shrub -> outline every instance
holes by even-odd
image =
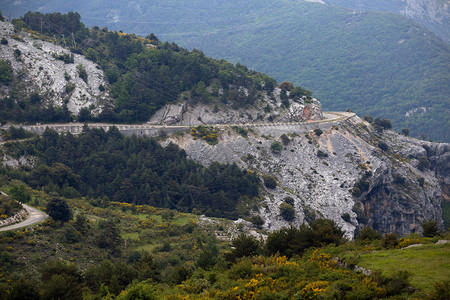
[[[351,221],[351,217],[349,213],[345,213],[341,215],[341,217],[344,221],[349,222]]]
[[[86,70],[84,66],[82,64],[78,64],[77,66],[78,74],[81,79],[87,83],[87,79],[88,75]]]
[[[388,152],[388,148],[389,148],[387,144],[385,142],[381,141],[379,142],[378,143],[378,147],[382,150],[386,152],[387,150]]]
[[[365,226],[359,233],[356,237],[356,239],[361,240],[373,241],[374,240],[380,240],[382,236],[380,236],[382,235],[369,226]]]
[[[0,83],[7,85],[13,80],[13,73],[12,69],[10,65],[7,61],[3,60],[0,59]]]
[[[423,232],[423,236],[426,237],[433,237],[439,235],[440,233],[439,227],[437,222],[438,221],[429,219],[429,220],[426,221],[422,223]]]
[[[262,227],[264,224],[265,223],[262,217],[258,215],[255,215],[251,216],[249,221],[258,228],[262,228]]]
[[[293,206],[287,203],[283,202],[279,207],[281,217],[285,220],[289,222],[294,220],[295,216],[295,210]]]
[[[314,128],[314,133],[318,136],[322,135],[323,131],[319,128],[315,129]]]
[[[373,118],[369,115],[364,115],[364,117],[363,117],[365,121],[369,122],[370,123],[374,122],[373,121]]]
[[[271,145],[271,151],[274,153],[280,153],[282,151],[283,147],[281,143],[277,141],[274,141]]]
[[[260,243],[255,237],[247,235],[240,233],[236,238],[232,239],[231,244],[233,248],[228,258],[231,262],[239,258],[249,256],[253,256],[257,254],[260,248]]]
[[[328,154],[322,151],[323,150],[318,150],[317,155],[319,158],[323,158],[328,157]]]
[[[277,185],[275,178],[269,175],[263,175],[263,181],[265,186],[270,189],[275,189]]]
[[[292,197],[288,196],[287,198],[286,196],[283,200],[284,202],[292,206],[294,206],[295,201]]]
[[[284,134],[280,136],[281,142],[282,140],[283,145],[287,145],[289,144],[291,140],[289,138],[286,134]]]
[[[441,300],[446,300],[450,299],[450,280],[445,280],[447,281],[437,282],[433,285],[434,289],[432,293],[432,299]]]
[[[385,248],[389,249],[394,248],[398,245],[399,241],[398,240],[399,236],[395,233],[390,233],[392,234],[387,234],[383,237],[382,242],[382,246]]]
[[[8,44],[8,41],[4,36],[1,40],[1,44],[6,45]]]
[[[64,199],[54,197],[56,198],[53,198],[47,203],[46,210],[50,217],[56,221],[66,222],[72,219],[72,213],[67,203]]]
[[[426,169],[430,168],[430,162],[426,156],[420,156],[418,159],[419,163],[418,163],[417,167],[419,170],[424,171]]]
[[[410,132],[409,128],[403,128],[401,131],[402,134],[406,136],[409,136]]]

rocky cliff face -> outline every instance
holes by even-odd
[[[420,141],[388,131],[379,133],[368,124],[357,117],[347,114],[343,119],[309,123],[295,126],[283,126],[257,127],[249,130],[248,137],[243,137],[230,128],[221,128],[219,144],[212,146],[186,135],[170,137],[166,142],[173,142],[184,148],[190,157],[206,165],[213,161],[228,163],[236,162],[243,168],[274,177],[278,183],[275,189],[265,188],[262,204],[253,212],[263,217],[265,221],[264,228],[271,231],[290,224],[298,225],[318,217],[332,218],[352,237],[356,230],[365,225],[371,225],[382,233],[397,232],[402,235],[421,230],[421,223],[429,218],[438,220],[442,227],[441,199],[448,196],[450,153],[450,144],[437,144]],[[292,222],[287,222],[280,214],[280,206],[287,197],[293,197],[296,216]],[[272,151],[271,146],[276,140],[283,144],[283,150],[276,152]],[[387,144],[388,150],[381,150],[378,145],[383,142]]]
[[[20,79],[25,93],[37,93],[45,100],[47,105],[61,106],[66,103],[72,113],[77,114],[82,107],[95,106],[94,113],[100,111],[103,104],[111,100],[107,91],[102,88],[106,83],[104,75],[99,66],[81,55],[75,54],[64,48],[45,41],[34,39],[31,34],[24,32],[15,32],[12,23],[0,21],[0,36],[7,40],[7,44],[0,44],[0,59],[5,60],[11,65],[15,77]],[[4,85],[0,90],[0,97],[6,96],[11,91]],[[84,69],[86,76],[83,80],[80,75],[80,68]]]
[[[299,122],[314,120],[321,120],[323,117],[321,104],[317,99],[304,96],[299,99],[285,99],[289,104],[287,108],[283,102],[280,95],[282,90],[278,86],[272,93],[261,91],[257,96],[257,100],[252,104],[239,109],[228,103],[217,102],[214,104],[203,104],[199,103],[193,104],[190,102],[189,98],[174,104],[169,104],[158,111],[152,116],[148,123],[158,125],[183,125],[192,126],[208,124],[237,124],[260,123]],[[245,93],[249,92],[243,87],[239,88]],[[219,97],[223,92],[223,90],[219,90]]]

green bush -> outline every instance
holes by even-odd
[[[433,237],[439,235],[440,233],[439,227],[437,222],[438,221],[429,219],[429,220],[426,221],[422,223],[423,235],[425,237]]]
[[[318,136],[322,135],[323,133],[323,131],[319,128],[315,129],[314,128],[314,133]]]
[[[78,64],[77,66],[78,74],[81,79],[87,83],[88,77],[88,76],[87,72],[85,68],[82,64]]]
[[[379,240],[382,238],[381,234],[369,226],[366,226],[357,234],[356,239],[359,240],[363,240],[368,241]]]
[[[280,153],[282,151],[283,147],[281,143],[277,141],[274,141],[271,145],[271,151],[274,153]]]
[[[399,241],[399,236],[395,233],[390,233],[392,234],[387,234],[383,237],[382,242],[382,246],[385,248],[389,249],[394,248],[398,245]]]
[[[13,72],[12,68],[8,62],[0,59],[0,83],[7,85],[13,80]]]
[[[295,218],[295,211],[294,207],[290,204],[283,202],[279,207],[280,214],[283,219],[289,222],[294,220]]]
[[[387,152],[389,148],[388,146],[385,142],[381,141],[379,142],[378,143],[378,147],[382,150],[386,152],[386,150]]]
[[[269,175],[263,175],[263,181],[265,186],[270,189],[275,189],[277,185],[277,183],[274,177]]]

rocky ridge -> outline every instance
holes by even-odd
[[[14,27],[10,22],[0,22],[0,36],[7,40],[8,44],[0,44],[0,58],[10,63],[15,77],[19,77],[27,94],[36,93],[43,97],[46,101],[46,105],[50,104],[60,107],[65,104],[72,113],[77,114],[81,108],[94,106],[94,113],[101,111],[102,104],[111,101],[108,91],[101,87],[107,84],[103,72],[98,65],[78,54],[73,54],[67,49],[51,43],[33,38],[32,34],[25,32],[15,32]],[[86,72],[87,77],[84,81],[79,75],[80,71],[76,66],[82,66]],[[10,92],[7,86],[0,89],[0,97],[4,97]],[[66,56],[66,62],[61,58]]]
[[[369,124],[356,116],[349,116],[344,120],[311,124],[305,123],[305,127],[297,126],[261,127],[249,129],[247,137],[242,136],[231,128],[220,128],[219,143],[213,146],[185,135],[173,135],[165,143],[174,142],[186,151],[189,157],[206,165],[214,161],[225,163],[237,163],[240,167],[254,171],[261,175],[273,176],[278,183],[275,189],[265,188],[262,204],[253,213],[261,216],[265,220],[264,229],[275,230],[290,224],[297,226],[318,217],[324,217],[332,219],[346,231],[348,237],[352,237],[363,225],[370,225],[383,233],[396,232],[403,235],[413,232],[420,232],[422,221],[435,218],[443,227],[441,204],[443,198],[448,197],[450,156],[450,145],[425,142],[417,140],[388,131],[378,132]],[[288,196],[294,198],[295,219],[290,223],[280,216],[280,206]],[[277,152],[271,151],[271,145],[277,141],[283,144],[283,150]],[[424,168],[419,165],[423,156],[431,163]],[[378,145],[384,141],[388,146],[388,150],[384,151]]]
[[[172,104],[168,104],[156,112],[147,123],[154,125],[182,125],[193,126],[209,124],[236,124],[255,123],[302,122],[312,120],[321,120],[323,117],[321,104],[317,99],[304,96],[299,99],[288,99],[289,106],[284,105],[280,95],[281,91],[281,87],[276,87],[272,93],[265,91],[261,91],[257,97],[257,100],[252,104],[240,109],[235,108],[232,104],[228,103],[217,102],[214,104],[191,103],[189,99]],[[249,90],[240,86],[240,90],[247,94]],[[219,90],[220,97],[224,90]],[[287,94],[289,97],[289,90]]]

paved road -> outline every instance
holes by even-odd
[[[41,222],[48,218],[48,215],[45,213],[27,205],[23,204],[23,206],[27,211],[29,215],[27,219],[19,223],[14,224],[9,226],[3,227],[0,228],[0,232],[2,231],[6,231],[20,228],[33,225]]]

